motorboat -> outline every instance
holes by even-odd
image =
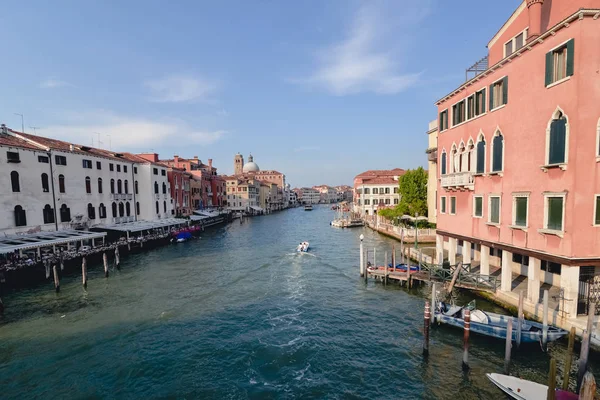
[[[309,248],[309,242],[305,242],[307,241],[300,243],[297,248],[297,252],[307,252]]]
[[[509,396],[514,399],[523,400],[544,400],[547,398],[548,386],[534,382],[522,379],[512,376],[493,373],[486,374],[487,378]],[[577,394],[558,389],[555,394],[555,400],[575,400],[579,398]]]
[[[308,204],[304,206],[304,210],[307,211],[312,211],[313,209],[312,205]]]
[[[177,243],[181,243],[186,241],[192,238],[192,236],[191,232],[185,231],[181,232],[179,232],[176,236],[176,241]]]
[[[434,317],[437,322],[447,324],[462,329],[464,328],[464,310],[470,310],[470,331],[476,333],[504,340],[506,339],[508,321],[512,319],[512,341],[516,341],[518,318],[475,309],[475,300],[465,306],[459,306],[453,305],[443,302],[437,302]],[[529,320],[523,320],[523,324],[521,330],[521,343],[541,343],[543,331],[543,324]],[[548,326],[547,337],[548,342],[555,341],[568,334],[568,331],[554,326]]]

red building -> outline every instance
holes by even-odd
[[[193,210],[191,205],[190,186],[190,179],[191,175],[183,169],[172,167],[170,167],[167,173],[171,189],[171,194],[173,201],[173,211],[176,216],[187,216],[192,214]]]

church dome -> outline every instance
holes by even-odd
[[[260,170],[259,166],[254,162],[253,157],[250,153],[248,160],[248,164],[247,162],[243,167],[243,172],[246,173],[259,172]]]

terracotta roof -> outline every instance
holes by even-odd
[[[398,184],[398,181],[394,179],[391,177],[377,177],[369,179],[364,179],[362,180],[362,184],[367,184],[365,185],[374,184]]]
[[[138,155],[125,152],[127,153],[121,153],[122,155],[121,159],[125,159],[131,162],[135,162],[141,164],[149,164],[158,166],[166,168],[170,168],[168,166],[160,162],[154,162],[146,159]]]
[[[358,175],[354,178],[366,178],[370,177],[391,176],[399,176],[404,174],[406,170],[399,168],[394,168],[396,169],[388,170],[369,170]]]
[[[38,150],[40,151],[44,151],[44,149],[38,146],[36,146],[28,142],[27,141],[5,133],[0,133],[0,145],[4,146],[15,147]]]
[[[254,173],[257,175],[284,175],[284,174],[278,171],[274,170],[262,170]]]

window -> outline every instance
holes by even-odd
[[[480,133],[478,144],[477,142],[476,157],[476,173],[481,174],[485,173],[485,149],[486,145],[485,138]]]
[[[508,96],[508,77],[505,77],[500,80],[494,83],[489,87],[490,93],[490,105],[489,109],[492,110],[501,106],[507,104]]]
[[[439,113],[439,130],[440,132],[445,130],[448,129],[448,111],[447,109]]]
[[[59,175],[59,192],[61,193],[65,193],[65,178],[63,174]]]
[[[474,115],[477,116],[484,114],[486,111],[486,89],[484,88],[481,90],[476,92],[475,95],[475,104]]]
[[[67,160],[65,156],[55,155],[55,164],[57,165],[61,165],[66,166],[67,164]]]
[[[138,194],[138,181],[136,181],[135,180],[134,185],[135,194]]]
[[[128,194],[128,180],[124,180],[124,193],[127,194]]]
[[[394,200],[394,205],[398,205],[399,204],[399,200],[400,199],[396,198]]]
[[[467,98],[467,119],[471,119],[475,117],[475,95],[472,95]]]
[[[12,171],[10,175],[11,176],[11,180],[12,192],[20,192],[20,187],[19,176],[18,172],[14,171]]]
[[[499,224],[500,222],[500,214],[501,198],[498,196],[490,196],[489,199],[489,223],[495,224]]]
[[[109,163],[109,171],[114,171],[114,165],[113,163]]]
[[[440,157],[441,175],[445,175],[447,170],[447,156],[445,150],[443,150]]]
[[[167,190],[166,183],[163,182],[162,187],[162,193],[165,194],[167,193]]]
[[[41,173],[41,178],[42,188],[43,192],[49,192],[49,181],[48,174],[44,173],[42,175]]]
[[[393,193],[396,194],[398,193],[399,189],[398,187],[394,187]]]
[[[96,165],[97,170],[101,170],[102,169],[102,165],[100,161],[98,161],[97,160]]]
[[[461,123],[465,121],[465,100],[463,100],[452,106],[453,118],[453,126]]]
[[[113,202],[111,207],[112,209],[112,217],[115,218],[117,217],[117,204],[114,202]]]
[[[134,174],[137,174],[138,172],[137,167],[134,166],[133,169]]]
[[[18,205],[14,207],[14,212],[15,224],[17,227],[20,226],[26,226],[27,224],[26,217],[26,213],[22,206]]]
[[[124,205],[121,201],[119,204],[119,216],[122,217],[126,214],[125,213]]]
[[[440,212],[443,213],[441,214],[446,213],[446,197],[444,196],[443,195],[440,199],[440,205],[441,203]]]
[[[139,215],[140,215],[140,203],[138,202],[136,202],[136,214]]]
[[[10,163],[20,163],[20,156],[18,152],[15,152],[7,151],[7,162]]]
[[[455,215],[456,213],[456,198],[455,196],[451,196],[450,199],[450,213],[451,215]]]
[[[110,184],[110,193],[113,194],[115,193],[115,180],[113,179],[111,179]]]
[[[60,209],[60,216],[61,222],[70,222],[71,218],[70,213],[70,208],[65,204],[63,204]]]
[[[364,190],[364,194],[370,194],[370,188],[365,188]]]
[[[515,51],[523,47],[525,40],[525,36],[527,32],[526,31],[521,33],[515,37],[515,42],[514,51]]]
[[[49,158],[48,156],[44,156],[40,155],[39,157],[38,155],[38,162],[43,163],[49,163]]]
[[[155,202],[156,214],[159,214],[159,202],[157,201]]]
[[[153,168],[153,173],[154,175],[158,175],[158,168]]]
[[[596,195],[595,197],[594,216],[594,225],[600,225],[600,195]]]
[[[550,124],[547,136],[548,146],[547,144],[548,152],[547,165],[566,164],[567,146],[567,141],[568,123],[566,118],[561,111],[557,110]]]
[[[514,217],[513,224],[515,226],[524,227],[528,227],[528,195],[514,195],[513,202],[514,200],[513,207],[513,213]]]
[[[118,179],[117,182],[117,193],[120,194],[122,193],[122,183],[121,179]]]
[[[92,161],[90,160],[84,159],[82,160],[83,168],[92,169]]]
[[[85,180],[85,184],[86,192],[87,194],[91,194],[91,181],[90,177],[86,177]]]
[[[99,208],[99,218],[102,219],[106,218],[106,208],[104,204],[102,203],[100,203]]]
[[[528,266],[529,264],[529,256],[525,256],[517,253],[513,253],[512,260],[515,263],[522,264],[520,265]]]
[[[546,54],[546,59],[545,82],[546,86],[571,76],[574,74],[574,39],[571,39],[566,43],[551,51]]]
[[[116,167],[117,172],[121,172],[121,165],[119,164],[117,164]]]
[[[127,165],[124,165],[123,168],[123,172],[126,173],[127,173]]]
[[[131,213],[130,204],[128,201],[125,205],[126,212],[126,216],[130,216]]]
[[[504,53],[504,57],[508,57],[509,56],[521,48],[522,48],[527,38],[527,30],[525,30],[510,40],[506,43],[505,42]]]
[[[163,212],[166,213],[167,211],[167,205],[166,201],[163,201]]]
[[[541,270],[545,271],[549,273],[561,275],[561,264],[547,261],[542,259],[540,264]]]
[[[94,220],[95,218],[95,209],[91,203],[90,202],[87,206],[88,217],[90,220]]]
[[[483,197],[481,196],[474,196],[473,215],[474,217],[481,218],[483,215]]]
[[[390,188],[385,188],[385,194],[390,194]]]
[[[504,53],[505,53],[505,57],[511,55],[512,53],[512,49],[513,45],[512,40],[505,44]]]
[[[370,199],[365,199],[364,201],[364,205],[370,205]]]
[[[159,186],[157,182],[155,180],[154,187],[154,193],[157,194],[159,193]]]
[[[385,201],[386,206],[387,205],[391,204],[391,202],[389,198],[386,198]]]
[[[373,188],[372,192],[375,196],[375,194],[379,194],[379,189],[377,188]]]
[[[164,170],[161,170],[161,174],[162,176],[166,176],[166,170],[162,169]]]
[[[545,212],[546,216],[545,221],[545,229],[559,231],[563,231],[564,205],[565,195],[561,194],[555,195],[551,194],[546,196],[546,203]]]
[[[43,218],[44,224],[47,224],[54,223],[54,211],[49,204],[46,204],[43,210]]]
[[[492,149],[491,172],[501,172],[503,168],[503,137],[501,132],[497,131],[492,141]]]

